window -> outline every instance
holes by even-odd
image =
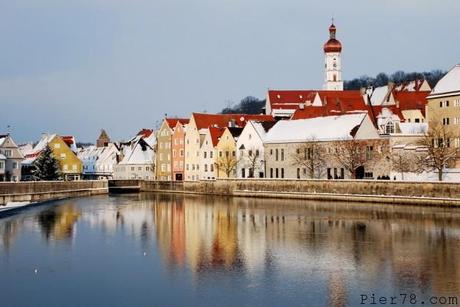
[[[284,168],[281,168],[281,178],[284,178]]]
[[[270,168],[270,178],[273,178],[273,168]]]
[[[395,132],[395,126],[393,122],[388,122],[385,126],[385,133],[387,134],[391,134]]]
[[[270,149],[270,155],[273,155],[273,149]]]
[[[77,171],[77,165],[75,164],[73,164],[72,169],[73,171]]]
[[[207,172],[208,170],[208,166],[206,163],[204,166],[204,171]]]
[[[251,151],[250,149],[248,153],[249,157],[252,157],[253,153],[252,149]]]
[[[11,150],[5,150],[5,156],[7,157],[11,157]]]
[[[2,161],[0,161],[0,169],[3,169],[4,167],[4,162]]]
[[[189,168],[189,164],[186,164],[186,169],[188,172]]]
[[[278,149],[275,149],[275,161],[278,161],[279,152]]]
[[[300,179],[300,168],[297,168],[297,179]]]
[[[454,117],[454,124],[458,125],[459,123],[460,125],[460,117]]]
[[[222,157],[222,151],[219,151],[219,157]]]
[[[66,158],[66,154],[65,153],[61,153],[60,155],[61,159],[65,159]]]
[[[281,151],[281,161],[284,161],[284,148],[282,148]]]
[[[55,149],[59,149],[61,146],[60,145],[62,144],[58,143],[55,143],[54,146]]]
[[[203,158],[207,159],[205,158],[207,158],[207,153],[208,152],[204,151]]]
[[[214,170],[214,165],[212,164],[210,164],[210,171],[213,172]]]
[[[236,151],[232,151],[232,156],[235,157],[236,155]]]
[[[229,158],[229,153],[230,155],[229,151],[226,151],[225,153],[227,158],[228,156]]]
[[[369,145],[367,146],[366,147],[366,158],[367,160],[371,160],[373,157],[373,146]]]
[[[277,167],[275,170],[275,177],[278,178],[279,176],[279,170]]]
[[[454,102],[454,106],[456,107],[460,107],[460,99],[455,99]]]
[[[12,169],[17,169],[18,167],[18,163],[17,162],[13,162],[12,167],[14,168]]]
[[[63,167],[64,170],[68,170],[68,165],[66,164],[64,164]]]
[[[256,157],[259,157],[260,154],[258,149],[257,148],[255,155],[256,153]]]
[[[181,149],[180,152],[180,157],[183,157],[184,155],[184,150]]]
[[[443,118],[443,125],[449,125],[449,118]]]
[[[213,158],[213,151],[210,151],[210,158]]]

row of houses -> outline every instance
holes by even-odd
[[[392,161],[394,156],[402,152],[417,155],[427,150],[420,142],[437,122],[450,137],[436,142],[457,149],[460,145],[460,65],[455,65],[432,90],[426,81],[421,80],[353,91],[339,90],[268,90],[264,115],[194,113],[188,118],[165,118],[158,130],[143,129],[127,141],[113,143],[103,129],[94,147],[77,148],[75,137],[44,133],[35,145],[18,146],[9,134],[0,135],[0,181],[31,180],[34,162],[48,145],[51,149],[65,180],[116,178],[114,179],[149,179],[180,181],[211,180],[219,178],[322,178],[331,179],[354,178],[393,178],[398,175]],[[357,161],[346,161],[350,150],[358,150],[362,153]],[[445,166],[458,168],[457,158],[454,163]]]

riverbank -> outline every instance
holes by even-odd
[[[223,179],[212,181],[184,182],[150,181],[134,180],[124,180],[110,181],[110,187],[139,187],[140,192],[159,192],[214,195],[246,197],[317,200],[355,202],[378,203],[401,205],[414,205],[460,207],[460,184],[448,182],[418,182],[396,181],[356,180],[314,180],[260,179]]]
[[[42,181],[38,182],[0,182],[0,204],[5,210],[8,203],[20,203],[24,204],[55,200],[73,197],[79,197],[96,195],[108,193],[108,181]]]

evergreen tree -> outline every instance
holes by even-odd
[[[59,162],[54,156],[50,147],[46,146],[44,150],[40,155],[35,161],[33,165],[34,167],[32,173],[35,180],[47,180],[51,181],[54,180],[58,180],[62,177],[59,168]]]

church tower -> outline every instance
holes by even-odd
[[[340,42],[336,39],[336,28],[333,22],[329,28],[330,37],[328,41],[324,44],[325,62],[325,76],[324,89],[328,90],[343,91],[343,84],[341,68],[341,56],[342,46]]]

